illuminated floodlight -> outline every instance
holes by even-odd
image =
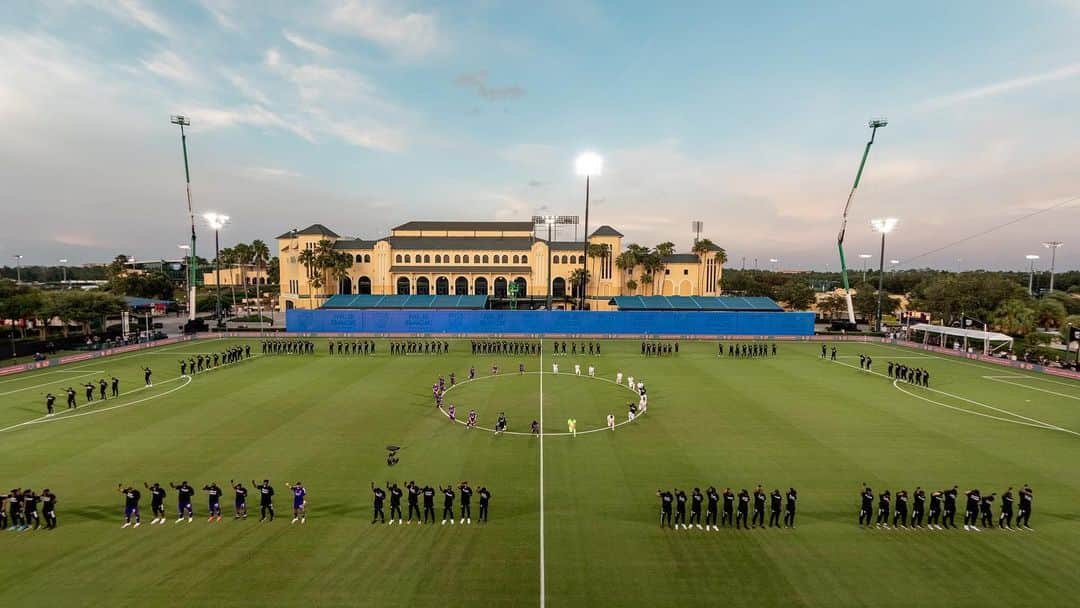
[[[598,176],[602,174],[603,164],[603,159],[600,155],[593,152],[584,152],[577,157],[575,163],[576,173],[581,176]]]
[[[872,219],[870,222],[874,231],[884,234],[888,234],[895,228],[898,223],[898,218],[884,218]]]
[[[208,212],[203,214],[203,218],[212,230],[219,230],[225,226],[229,221],[229,216],[214,212]]]

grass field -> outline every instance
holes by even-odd
[[[642,359],[636,342],[605,342],[603,357],[558,357],[564,374],[516,374],[519,359],[533,372],[550,371],[550,347],[540,357],[471,357],[467,343],[453,342],[451,355],[390,357],[382,340],[378,357],[329,357],[319,339],[315,356],[263,356],[190,378],[179,378],[178,358],[222,349],[229,341],[187,343],[0,379],[0,487],[49,487],[59,496],[57,531],[0,534],[0,599],[43,605],[441,605],[600,606],[734,605],[773,606],[1075,606],[1080,581],[1080,383],[889,346],[840,343],[838,362],[821,361],[818,344],[780,344],[778,357],[758,360],[717,359],[714,343],[682,344],[679,357]],[[872,530],[857,528],[858,493],[864,481],[878,491],[977,487],[988,493],[1029,482],[1035,491],[1033,532]],[[194,485],[267,478],[276,485],[278,518],[273,524],[231,520],[231,492],[224,501],[226,522],[207,524],[205,493],[197,494],[195,523],[123,529],[117,483],[189,481]],[[657,488],[753,487],[799,489],[798,526],[793,530],[660,531]],[[467,481],[492,489],[491,522],[482,526],[372,526],[370,483],[411,480],[434,485]],[[432,407],[430,385],[453,370],[462,380],[473,363],[481,380],[460,385],[447,395],[461,418],[475,406],[485,427],[504,409],[514,431],[527,431],[530,420],[542,417],[546,433],[564,432],[570,415],[582,430],[601,427],[609,410],[622,422],[632,393],[611,383],[566,375],[576,360],[595,363],[600,378],[612,380],[618,370],[645,380],[649,389],[649,414],[616,430],[569,436],[500,436],[450,423]],[[15,426],[43,415],[45,390],[56,392],[63,413],[63,386],[84,382],[115,375],[122,380],[122,397],[34,424]],[[858,369],[858,353],[871,354],[880,373],[890,357],[932,371],[932,389],[902,387]],[[291,525],[286,482],[297,480],[309,489],[307,525]],[[385,445],[403,445],[398,466],[385,465]],[[154,368],[155,387],[142,389],[142,366]],[[500,363],[501,377],[486,379],[493,361]],[[165,504],[174,513],[174,492]]]

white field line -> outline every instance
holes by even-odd
[[[29,386],[0,393],[0,397],[38,388],[54,385],[60,381],[52,381],[45,383]],[[65,372],[68,373],[73,373],[76,375],[67,376],[66,379],[72,379],[87,376],[101,374],[105,373],[104,370],[94,370],[96,371],[82,372]]]
[[[893,380],[893,386],[902,392],[916,398],[950,409],[961,412],[1005,422],[1048,430],[1063,430],[1056,427],[1026,422],[987,414],[953,406],[939,402],[911,392],[901,387],[898,380]]]
[[[997,365],[969,359],[962,356],[950,356],[935,354],[927,354],[926,357],[937,359],[948,362],[961,364],[999,372],[1007,370],[1010,368]],[[919,349],[914,347],[905,347],[888,344],[872,343],[867,343],[871,345],[903,352],[919,351]],[[1032,371],[1029,375],[1025,375],[1024,377],[1043,380],[1042,374]]]
[[[958,395],[927,387],[918,387],[924,390],[940,394],[1027,421],[1030,423],[1022,423],[1018,421],[1005,419],[964,409],[946,405],[936,401],[921,397],[901,388],[898,382],[894,382],[893,386],[905,393],[919,398],[925,401],[963,412],[1025,425],[1064,432],[1079,436],[1080,433],[1042,421],[999,408],[978,402]],[[887,375],[877,372],[864,370],[850,364],[839,361],[833,361],[837,364],[853,368],[865,373],[869,373],[884,378],[889,379]]]
[[[637,393],[625,385],[617,383],[607,378],[597,377],[590,377],[586,375],[566,374],[561,373],[556,376],[574,377],[611,383],[632,392],[636,395]],[[456,387],[472,382],[496,378],[515,376],[520,374],[501,374],[476,377],[474,380],[466,380],[448,388],[444,394]],[[577,432],[578,435],[601,432],[610,431],[608,427],[605,426]],[[570,432],[541,432],[538,436],[571,436]],[[535,436],[530,432],[504,431],[502,434],[522,436]],[[555,375],[550,372],[528,371],[524,375],[541,375],[541,384],[544,375]],[[476,429],[494,433],[494,429],[477,425]],[[466,420],[456,416],[454,422],[463,425],[467,424]],[[616,423],[615,428],[628,424],[630,420],[626,420]],[[636,416],[635,420],[647,414],[647,412],[640,413]],[[448,416],[446,409],[439,407],[443,414]],[[544,422],[540,420],[541,430]]]
[[[984,376],[984,378],[1003,379],[1016,379],[1035,380],[1068,387],[1076,389],[1080,389],[1080,383],[1076,382],[1064,382],[1057,380],[1034,375],[1025,375],[1016,374],[1012,375],[1000,375]]]
[[[155,351],[154,354],[158,354],[164,351],[195,344],[225,340],[225,338],[214,338],[210,339],[196,340],[185,341],[170,345],[134,351],[130,353],[119,355],[115,355],[95,358],[85,363],[77,364],[65,364],[66,370],[56,370],[36,375],[44,375],[47,373],[72,373],[77,370],[92,366],[98,366],[106,362],[116,361],[138,356],[144,356],[150,353],[146,351]],[[19,378],[13,378],[9,380],[3,382],[9,382]],[[30,375],[35,375],[31,371]]]
[[[1009,376],[1005,377],[999,376],[984,376],[981,378],[997,382],[999,382],[1028,389],[1058,396],[1070,399],[1080,400],[1080,396],[1062,393],[1028,385],[1010,381],[1003,378],[1010,378],[1025,379],[1028,377],[1022,376]]]
[[[19,373],[14,377],[4,380],[0,380],[0,384],[5,384],[18,381],[22,381],[32,376],[37,377],[56,374],[79,374],[83,372],[72,370],[56,370],[35,374],[30,374],[19,377]]]
[[[540,366],[539,383],[539,422],[541,430],[539,441],[539,537],[540,541],[539,560],[539,604],[540,608],[545,608],[546,581],[545,574],[545,540],[544,517],[544,481],[543,422],[543,340],[541,337],[539,347],[539,362]]]
[[[890,360],[895,360],[920,359],[929,359],[934,358],[927,356],[902,356],[898,357],[889,357]],[[856,355],[838,355],[837,359],[857,359],[860,357]]]

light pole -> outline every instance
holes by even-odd
[[[886,235],[893,230],[898,222],[896,218],[871,219],[871,224],[874,230],[881,234],[881,244],[879,270],[879,283],[877,297],[876,332],[881,333],[882,322],[883,282],[884,275],[883,271]]]
[[[867,280],[867,268],[868,260],[873,256],[870,254],[859,254],[859,258],[863,260],[863,282],[865,283]]]
[[[900,263],[900,260],[896,259],[891,259],[890,262],[891,267],[892,265],[891,271],[895,271],[896,270],[896,266]]]
[[[256,269],[256,275],[255,279],[258,321],[260,330],[260,336],[263,336],[263,321],[261,301],[260,279],[262,258],[260,253],[255,253],[252,262]],[[245,298],[246,296],[246,284],[245,286]]]
[[[189,310],[193,307],[193,303],[190,297],[190,273],[185,271],[185,290],[187,302],[187,306]],[[190,245],[182,244],[178,245],[178,249],[186,251],[190,251],[191,247]],[[190,265],[190,259],[189,262]]]
[[[551,311],[552,299],[552,279],[551,275],[552,265],[552,254],[553,230],[557,230],[556,226],[561,225],[577,225],[579,220],[579,216],[560,216],[549,215],[545,216],[532,216],[534,226],[546,226],[548,231],[547,248],[547,266],[546,309]]]
[[[601,176],[603,165],[603,158],[598,154],[591,152],[584,152],[577,157],[575,165],[577,174],[586,177],[585,204],[584,230],[580,303],[580,310],[585,310],[585,305],[587,282],[587,265],[589,241],[588,228],[590,189],[590,176]]]
[[[1064,244],[1060,241],[1049,241],[1042,243],[1044,247],[1051,250],[1052,257],[1051,258],[1050,275],[1049,292],[1052,293],[1054,289],[1054,276],[1055,272],[1056,250]]]
[[[61,264],[63,275],[62,283],[66,285],[67,281],[66,272],[66,264],[68,263],[68,259],[64,258],[57,261]]]
[[[187,155],[185,126],[190,126],[190,121],[185,115],[174,115],[169,118],[171,123],[180,126],[185,171],[186,193],[191,229],[188,273],[188,289],[189,313],[188,318],[190,322],[195,320],[196,308],[194,304],[196,297],[195,293],[197,284],[196,267],[196,239],[195,222],[192,204],[189,165]]]
[[[21,260],[24,256],[21,254],[15,254],[12,256],[16,259],[17,269],[17,277],[16,284],[21,284]]]
[[[1029,296],[1034,294],[1033,288],[1034,266],[1035,260],[1041,259],[1039,255],[1029,254],[1024,257],[1029,261]]]
[[[218,327],[221,328],[223,324],[223,320],[221,316],[220,252],[219,243],[219,232],[229,221],[229,217],[223,214],[212,212],[203,213],[203,218],[214,232],[215,236],[215,276],[216,290],[215,315]]]
[[[779,259],[775,258],[770,258],[769,262],[774,265],[774,272],[778,272],[779,270]]]

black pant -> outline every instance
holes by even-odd
[[[165,510],[162,504],[151,504],[152,511],[154,516],[164,518],[165,516]]]
[[[793,527],[795,518],[795,509],[786,509],[784,517],[784,527]]]
[[[721,521],[721,525],[729,526],[733,525],[733,512],[730,510],[724,510]]]
[[[378,519],[381,523],[385,523],[385,517],[383,508],[381,504],[378,504],[373,506],[373,518],[371,523],[375,523]]]
[[[56,519],[55,512],[50,510],[51,511],[44,511],[43,514],[47,528],[52,529],[56,527]]]
[[[955,519],[955,508],[946,508],[943,515],[943,524],[946,528],[950,527],[956,528]]]
[[[675,516],[675,525],[681,524],[685,525],[686,521],[686,513],[684,509],[677,509]]]
[[[399,502],[398,504],[391,503],[390,508],[390,517],[391,521],[395,519],[395,512],[397,515],[396,519],[402,519],[402,513]]]
[[[780,514],[780,510],[773,510],[770,512],[769,527],[779,527]]]
[[[752,515],[751,520],[751,524],[755,526],[759,524],[764,527],[764,509],[755,509]]]
[[[467,518],[471,519],[471,505],[468,503],[461,503],[460,507],[461,519]]]
[[[872,515],[870,509],[864,507],[860,510],[859,517],[859,526],[864,524],[869,525],[872,523]]]
[[[978,523],[977,521],[979,510],[969,509],[965,511],[964,525],[969,525],[974,526]]]
[[[991,510],[987,509],[982,511],[982,515],[981,520],[984,527],[992,527],[992,515]]]
[[[32,510],[25,513],[25,524],[28,528],[32,521],[34,529],[36,529],[40,526],[40,522],[38,514],[36,510]]]
[[[700,526],[701,520],[701,514],[699,510],[691,510],[689,522],[692,525],[696,524]]]
[[[433,524],[435,520],[435,513],[433,505],[427,505],[427,503],[424,507],[423,516],[423,522],[428,522],[428,517],[430,514],[430,520]]]
[[[0,530],[6,529],[8,522],[8,518],[6,513],[0,509]]]
[[[940,511],[932,508],[929,512],[928,519],[927,521],[928,525],[938,525],[939,523]]]
[[[454,517],[452,505],[444,505],[442,516],[443,521],[449,520],[453,521]]]
[[[418,520],[421,520],[421,512],[419,507],[417,503],[409,503],[408,508],[408,521],[412,522],[411,521],[413,516],[414,510]]]
[[[1028,527],[1028,524],[1030,516],[1030,511],[1025,509],[1021,508],[1018,515],[1017,520],[1017,526],[1023,526]]]
[[[1012,525],[1013,513],[1011,509],[1003,509],[999,517],[999,527],[1011,527]]]
[[[274,510],[272,504],[261,504],[261,519],[266,519],[268,515],[271,522],[274,518]]]
[[[747,524],[747,513],[740,510],[736,516],[735,525],[736,528],[745,527],[750,528]]]
[[[883,508],[879,507],[878,512],[876,523],[879,525],[883,523],[887,525],[890,522],[888,521],[889,515],[889,511],[887,508]]]
[[[662,510],[661,515],[661,521],[660,526],[664,528],[665,522],[669,527],[673,525],[672,524],[672,514],[670,510]]]
[[[907,523],[907,511],[903,509],[899,509],[895,511],[893,519],[893,527],[897,526],[898,522],[901,525],[906,527]]]
[[[479,506],[479,520],[487,523],[488,517],[488,511],[489,505],[485,502],[481,502]]]
[[[706,513],[706,525],[717,525],[717,510],[713,509],[709,509]]]
[[[921,527],[923,518],[923,510],[919,508],[915,508],[912,513],[911,523],[913,527]]]

